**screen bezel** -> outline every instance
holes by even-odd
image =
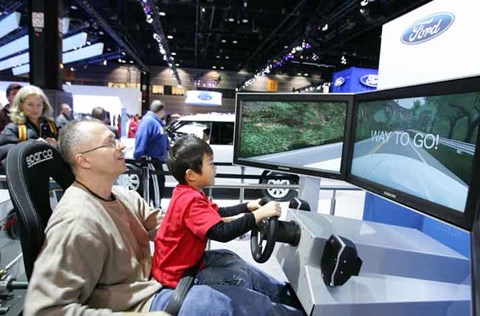
[[[317,94],[313,93],[309,94],[287,93],[242,93],[236,93],[234,147],[233,163],[240,165],[261,168],[286,173],[335,179],[344,180],[346,175],[347,151],[349,142],[351,123],[351,116],[353,104],[353,94]],[[326,170],[321,170],[307,169],[299,167],[254,161],[239,157],[239,151],[240,137],[242,108],[241,106],[243,101],[264,101],[307,102],[342,102],[346,103],[345,131],[343,143],[341,163],[339,172],[330,172]]]
[[[480,145],[480,132],[477,131],[476,147],[472,163],[472,178],[468,191],[464,212],[438,204],[404,192],[402,192],[351,174],[357,117],[358,108],[360,102],[388,100],[403,98],[409,98],[448,94],[475,92],[480,92],[480,77],[473,77],[419,85],[385,90],[380,90],[357,94],[355,97],[352,114],[352,122],[350,140],[348,150],[346,181],[385,198],[399,203],[420,212],[462,228],[467,230],[471,230],[474,216],[479,205],[480,175],[480,157],[478,149]]]

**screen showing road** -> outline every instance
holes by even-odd
[[[389,187],[464,213],[469,187],[480,113],[480,93],[455,94],[377,101],[359,102],[358,106],[354,148],[351,173],[356,176],[385,187],[387,195]]]
[[[340,174],[347,109],[348,101],[251,101],[245,100],[241,102],[240,131],[240,142],[238,146],[238,157],[243,160],[254,161],[271,165]]]

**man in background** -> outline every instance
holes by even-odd
[[[55,123],[56,121],[57,126],[59,129],[66,125],[67,124],[72,120],[71,113],[71,107],[66,103],[62,103],[60,107],[61,109],[60,113],[57,117]]]
[[[163,101],[156,100],[151,103],[149,111],[142,117],[135,138],[135,143],[134,158],[138,161],[145,157],[148,169],[153,170],[162,174],[153,173],[151,184],[150,196],[154,196],[153,202],[155,207],[160,207],[161,198],[165,195],[165,176],[163,173],[163,165],[166,161],[169,144],[168,138],[165,130],[165,126],[162,119],[165,114],[165,107]]]
[[[9,113],[10,107],[17,93],[22,87],[20,84],[14,83],[8,86],[6,91],[6,95],[8,102],[2,109],[0,112],[0,132],[3,131],[4,127],[9,123],[11,122],[9,115]]]
[[[120,135],[118,130],[115,127],[108,124],[107,125],[106,118],[106,112],[104,108],[100,107],[94,107],[91,112],[91,114],[90,116],[95,119],[102,121],[114,134],[116,139],[120,139]]]

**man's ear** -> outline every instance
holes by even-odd
[[[90,169],[91,168],[91,164],[89,160],[85,155],[81,154],[77,154],[74,158],[76,165],[80,168],[86,169]]]

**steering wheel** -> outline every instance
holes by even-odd
[[[263,263],[267,261],[270,257],[274,249],[275,243],[277,238],[278,222],[278,217],[271,217],[271,218],[264,220],[258,224],[256,228],[252,229],[251,234],[250,242],[251,250],[252,255],[255,261],[259,263]]]

